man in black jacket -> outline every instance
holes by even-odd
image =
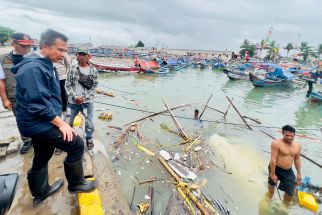
[[[17,87],[16,92],[17,101],[16,106],[18,128],[22,134],[31,137],[33,141],[34,153],[33,163],[31,168],[28,173],[28,180],[29,188],[33,196],[33,202],[35,205],[40,203],[49,196],[55,193],[63,186],[63,179],[58,180],[50,187],[48,183],[48,163],[56,147],[68,153],[64,163],[65,175],[69,184],[68,189],[72,192],[87,192],[95,189],[96,185],[95,181],[84,180],[82,160],[84,149],[84,145],[83,141],[70,126],[63,121],[60,117],[62,110],[61,94],[58,76],[56,70],[53,66],[53,62],[61,61],[67,51],[67,36],[53,30],[48,30],[41,35],[40,44],[40,50],[30,55],[12,68],[12,72],[16,74]]]

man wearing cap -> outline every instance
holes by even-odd
[[[71,109],[70,126],[72,126],[74,119],[80,111],[85,117],[85,123],[86,141],[88,149],[92,149],[94,145],[93,140],[94,125],[93,124],[93,101],[98,82],[98,73],[96,68],[89,63],[90,53],[85,49],[77,49],[77,59],[78,63],[70,66],[70,69],[67,75],[66,84],[65,86],[68,97],[69,108]]]
[[[10,70],[13,66],[19,63],[23,58],[23,56],[30,52],[33,42],[29,35],[22,33],[16,33],[12,35],[12,45],[13,49],[10,53],[0,56],[0,95],[2,102],[3,107],[8,110],[12,110],[16,117],[16,84],[15,75]],[[23,144],[20,149],[20,153],[23,154],[27,152],[32,147],[32,142],[31,138],[21,135],[21,140],[22,138]]]

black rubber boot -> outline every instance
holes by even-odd
[[[68,182],[68,189],[69,191],[74,193],[83,192],[89,192],[93,190],[97,187],[97,183],[96,180],[85,180],[83,171],[83,167],[82,158],[78,161],[73,163],[68,163],[64,162],[64,165],[65,175]]]
[[[32,146],[32,141],[26,141],[28,142],[24,142],[24,143],[20,149],[20,154],[24,154],[27,153]]]
[[[63,185],[65,180],[61,179],[57,180],[52,186],[49,186],[48,181],[48,166],[36,171],[29,171],[27,177],[30,191],[33,197],[33,204],[36,205],[40,204],[43,201],[48,197],[52,195],[58,191]]]

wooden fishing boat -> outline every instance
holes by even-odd
[[[229,67],[224,69],[223,71],[227,76],[230,80],[247,80],[249,77],[249,72],[253,70],[253,66],[252,65],[247,63],[248,64],[245,64],[233,65]]]
[[[91,62],[92,65],[100,72],[125,72],[136,73],[143,72],[143,69],[138,67],[132,66],[113,65],[107,65],[96,63]]]
[[[142,68],[144,73],[156,73],[160,72],[160,65],[155,61],[150,61],[140,60],[138,66],[138,67]]]
[[[225,64],[223,62],[219,61],[213,61],[211,67],[212,65],[212,69],[215,70],[220,70],[225,68]]]
[[[252,73],[249,73],[249,78],[252,83],[254,87],[273,87],[282,85],[283,83],[287,83],[287,82],[281,79],[276,78],[276,79],[265,77],[266,78],[261,78]]]
[[[232,80],[247,80],[249,77],[248,73],[237,72],[231,71],[228,70],[226,74],[229,79]]]
[[[261,71],[267,71],[267,73],[258,72],[250,72],[249,74],[249,78],[252,83],[254,87],[272,87],[290,84],[295,77],[293,74],[288,71],[284,70],[283,69],[282,67],[272,64],[270,64],[260,65]]]
[[[309,97],[309,101],[310,100],[313,102],[322,102],[322,91],[318,91],[318,92],[313,91],[313,93],[312,91]]]

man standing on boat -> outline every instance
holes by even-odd
[[[23,56],[30,52],[33,42],[29,35],[22,33],[16,33],[12,35],[12,45],[13,49],[10,53],[0,56],[0,95],[2,102],[3,107],[8,110],[11,110],[16,117],[16,84],[15,75],[10,70],[13,66],[19,63],[23,58]],[[21,135],[21,140],[23,141],[23,145],[20,149],[20,153],[23,154],[27,153],[32,146],[32,142],[31,138]]]
[[[269,197],[272,198],[274,194],[274,190],[276,185],[279,180],[281,182],[277,188],[285,192],[283,201],[286,205],[290,204],[295,191],[296,184],[300,185],[301,181],[301,163],[300,156],[301,148],[300,144],[294,141],[295,133],[295,129],[289,125],[285,125],[282,129],[283,138],[278,139],[274,140],[271,145],[271,160],[268,169],[269,169],[268,184]],[[294,162],[297,173],[296,178],[292,169],[292,168]]]
[[[88,50],[82,49],[77,49],[77,59],[78,63],[71,65],[67,77],[65,86],[68,97],[68,101],[71,114],[69,123],[71,127],[75,118],[80,111],[85,117],[85,128],[87,148],[90,150],[94,147],[93,136],[94,131],[93,116],[93,101],[95,93],[98,83],[98,73],[96,68],[89,63],[90,58],[90,54]]]

